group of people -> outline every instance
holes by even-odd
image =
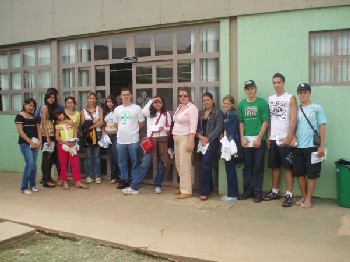
[[[35,181],[37,155],[41,148],[43,152],[42,171],[42,182],[44,187],[53,187],[59,185],[68,190],[67,167],[70,162],[73,180],[77,188],[87,189],[89,187],[81,181],[78,152],[79,151],[77,130],[81,124],[83,132],[83,144],[86,148],[86,183],[101,183],[100,149],[99,142],[108,140],[109,145],[107,149],[111,167],[111,184],[118,183],[117,187],[126,195],[136,195],[150,167],[153,166],[157,173],[154,178],[154,193],[161,194],[165,170],[169,162],[168,145],[169,139],[173,139],[176,169],[180,178],[180,188],[174,192],[179,200],[192,197],[192,154],[196,147],[200,159],[199,194],[202,201],[207,200],[214,188],[212,172],[214,163],[218,158],[223,137],[236,149],[232,156],[225,157],[225,162],[227,177],[227,194],[221,198],[223,201],[234,202],[252,197],[256,203],[280,198],[279,183],[281,167],[285,169],[287,189],[282,206],[287,207],[292,205],[293,178],[296,177],[303,197],[295,203],[305,208],[311,207],[311,197],[321,170],[321,162],[311,163],[312,153],[320,160],[325,154],[324,146],[326,117],[323,109],[320,105],[310,102],[311,88],[307,83],[300,84],[296,90],[301,104],[298,110],[296,98],[285,91],[285,77],[277,72],[272,78],[275,94],[269,97],[267,103],[263,98],[257,97],[257,86],[253,80],[249,80],[244,83],[244,88],[247,98],[241,101],[236,111],[234,98],[230,95],[225,96],[222,101],[223,112],[215,102],[212,94],[208,91],[202,95],[203,110],[199,111],[191,101],[191,91],[189,87],[180,87],[178,93],[179,104],[173,116],[166,110],[163,97],[157,95],[150,99],[143,109],[132,102],[132,93],[128,88],[122,88],[120,96],[120,105],[114,96],[108,96],[103,108],[97,105],[95,92],[88,92],[87,103],[81,112],[75,110],[76,103],[74,97],[66,97],[64,107],[57,103],[57,89],[49,89],[45,97],[44,105],[39,108],[35,116],[37,105],[33,98],[29,98],[24,101],[23,110],[17,115],[15,120],[19,136],[19,144],[26,163],[21,189],[26,195],[38,191]],[[262,189],[264,174],[264,156],[267,145],[269,153],[268,165],[272,170],[272,188],[270,192],[263,194]],[[146,152],[140,162],[140,132],[147,118],[147,138],[154,147]],[[244,161],[243,176],[243,193],[239,194],[237,178],[236,163]],[[59,182],[54,182],[51,176],[51,168],[55,164],[59,174]],[[321,140],[315,146],[313,138],[317,134]]]

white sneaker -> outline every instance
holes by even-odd
[[[93,181],[92,178],[88,177],[85,179],[86,184],[87,183],[91,183]]]
[[[38,188],[34,187],[32,187],[31,190],[33,192],[38,192],[40,190]]]
[[[22,191],[23,193],[27,195],[31,195],[32,193],[33,192],[29,189],[26,189]]]
[[[134,190],[130,187],[123,189],[122,192],[124,195],[135,195],[139,194],[139,191],[135,190]]]
[[[155,187],[154,189],[154,193],[157,194],[162,194],[162,190],[161,187]]]
[[[95,182],[97,183],[95,184],[101,184],[101,178],[96,178]]]

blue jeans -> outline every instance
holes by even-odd
[[[139,142],[135,143],[129,144],[117,144],[118,163],[122,182],[131,182],[129,181],[128,170],[128,158],[130,157],[132,164],[132,168],[131,177],[132,181],[134,181],[136,177],[140,176],[140,156],[139,152],[140,148]]]
[[[96,179],[101,177],[101,172],[100,153],[100,147],[97,143],[96,145],[89,145],[87,148],[86,170],[86,177],[93,178],[95,175]],[[97,133],[97,140],[99,141],[101,138],[101,133],[99,130]]]
[[[144,155],[142,163],[140,167],[140,171],[139,176],[135,177],[137,178],[132,181],[131,189],[138,190],[141,184],[141,183],[146,175],[153,162],[152,152],[149,153]],[[157,165],[157,173],[154,179],[154,186],[157,187],[161,187],[164,177],[164,164],[161,158],[161,156],[158,156]]]
[[[227,177],[227,197],[233,197],[237,198],[239,196],[238,185],[237,175],[236,168],[236,160],[235,160],[232,155],[232,159],[229,161],[225,161],[225,165]]]
[[[260,148],[243,148],[244,160],[243,176],[244,182],[244,192],[251,193],[255,195],[262,193],[262,189],[264,174],[264,156],[266,145],[266,141],[262,139]]]
[[[22,191],[26,189],[31,188],[36,186],[35,177],[36,177],[37,167],[36,162],[37,164],[38,151],[34,150],[31,149],[29,144],[25,143],[21,143],[23,144],[20,144],[20,149],[24,157],[25,163],[23,174],[21,189]]]
[[[109,159],[111,167],[111,179],[118,179],[119,177],[118,156],[117,158],[117,149],[116,145],[117,139],[116,135],[113,134],[109,135],[109,136],[111,140],[112,144],[108,147],[107,152]]]
[[[219,141],[219,139],[214,139],[209,145],[209,147],[207,151],[204,155],[200,157],[201,163],[200,177],[199,184],[199,194],[202,196],[208,196],[212,191],[214,186],[213,183],[212,171],[214,158],[218,155]]]

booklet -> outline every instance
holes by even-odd
[[[311,164],[315,164],[326,160],[327,154],[327,150],[325,147],[324,152],[324,156],[320,158],[320,157],[317,156],[317,150],[316,152],[312,152],[311,155]]]
[[[257,136],[245,136],[246,140],[248,144],[248,147],[253,147],[254,143],[257,138]]]

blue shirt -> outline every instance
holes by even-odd
[[[313,140],[314,132],[308,123],[299,106],[297,118],[297,126],[296,135],[298,144],[297,147],[300,148],[305,148],[314,147]],[[319,133],[319,125],[327,123],[326,115],[322,106],[318,104],[313,103],[309,105],[302,107],[304,112],[315,130]]]
[[[41,114],[40,116],[41,110],[43,105],[40,105],[35,114],[35,116],[40,124],[41,121]],[[60,104],[58,104],[58,108],[56,108],[61,110],[64,109],[64,106]]]
[[[240,139],[239,138],[239,128],[238,124],[239,124],[237,112],[232,109],[225,113],[224,120],[224,130],[226,131],[226,135],[229,141],[231,141],[233,138],[235,141],[235,143],[238,143]]]

